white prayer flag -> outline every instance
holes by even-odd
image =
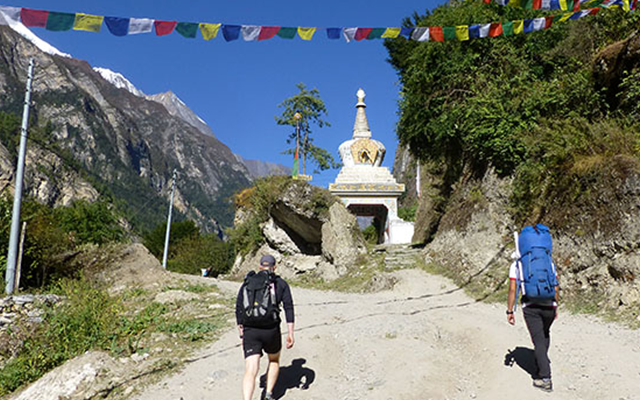
[[[488,37],[490,29],[491,24],[490,23],[488,24],[484,24],[480,25],[479,33],[479,37],[481,38],[485,38]]]
[[[544,18],[535,18],[533,21],[533,31],[535,31],[544,30],[546,25],[546,19]]]
[[[244,40],[247,41],[253,41],[257,40],[260,34],[261,28],[260,26],[250,25],[242,25],[241,30],[242,35]]]
[[[154,24],[154,20],[145,18],[131,18],[130,21],[128,34],[135,34],[148,33],[152,32]]]
[[[351,28],[346,28],[343,30],[343,34],[345,38],[346,41],[349,42],[353,40],[354,39],[358,28],[356,27],[349,27]]]
[[[423,42],[429,40],[429,28],[427,27],[416,27],[413,31],[411,35],[411,39],[417,41]]]

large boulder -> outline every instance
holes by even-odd
[[[322,235],[322,254],[324,258],[338,268],[351,266],[355,263],[359,255],[366,253],[366,248],[358,227],[356,217],[352,214],[340,203],[334,203],[329,210],[329,220],[323,224],[321,231]]]

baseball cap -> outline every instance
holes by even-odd
[[[274,257],[271,255],[265,255],[261,257],[260,262],[260,266],[265,267],[271,267],[275,266],[276,261]]]

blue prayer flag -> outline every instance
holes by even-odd
[[[472,39],[480,38],[480,25],[473,25],[469,26],[469,37]]]
[[[409,38],[411,37],[411,34],[413,30],[413,28],[409,28],[403,27],[401,29],[400,35]]]
[[[130,18],[110,17],[105,17],[104,20],[105,23],[111,33],[116,36],[127,36],[129,29]]]
[[[327,28],[327,35],[328,39],[340,39],[341,37],[342,32],[342,28]]]
[[[560,9],[560,4],[559,0],[551,0],[550,7],[551,11],[552,10]]]
[[[533,19],[525,19],[524,22],[524,27],[523,32],[525,33],[529,33],[533,32],[534,29],[533,28],[534,26]]]
[[[223,25],[222,30],[224,38],[227,42],[230,41],[237,40],[239,37],[241,30],[241,26],[239,25]]]

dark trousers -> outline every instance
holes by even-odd
[[[548,351],[550,344],[550,328],[555,318],[556,312],[555,308],[549,307],[537,307],[534,305],[523,308],[524,318],[532,339],[534,346],[534,350],[536,362],[538,369],[538,378],[551,378],[550,361],[548,357]]]

